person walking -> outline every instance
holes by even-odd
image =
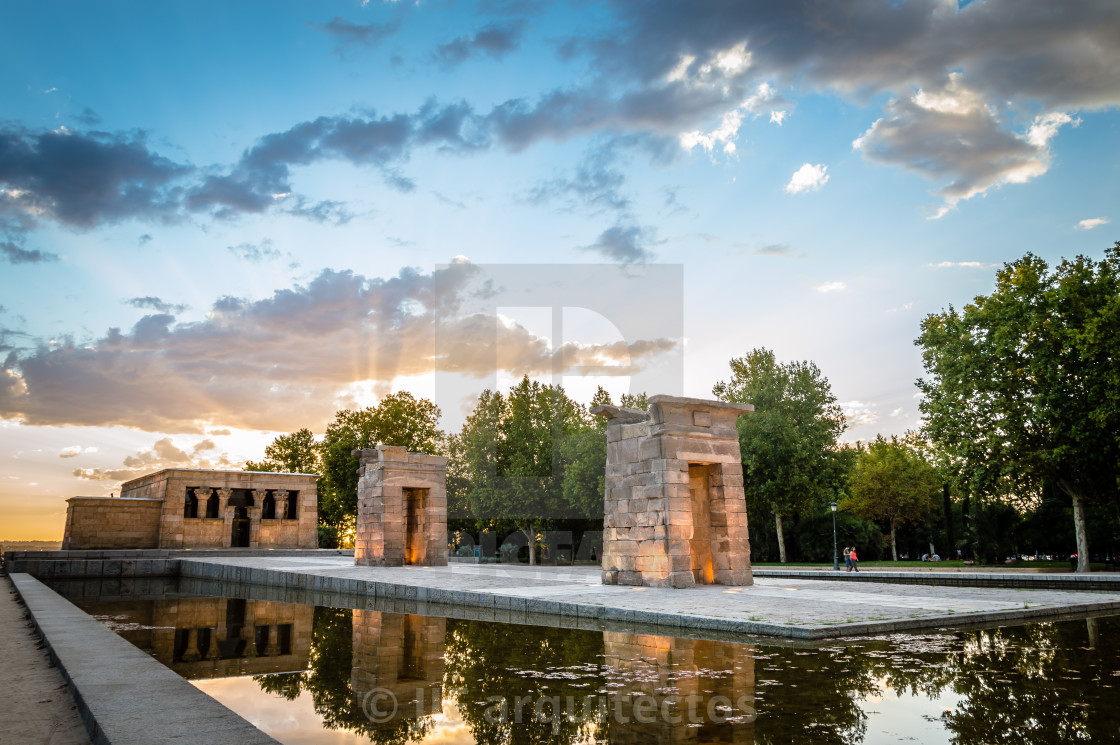
[[[859,572],[858,565],[858,559],[857,552],[855,547],[851,547],[848,554],[850,563],[849,571],[853,570],[858,573]]]
[[[851,572],[852,565],[850,555],[851,550],[850,547],[846,547],[843,549],[843,553],[845,564],[846,570]]]

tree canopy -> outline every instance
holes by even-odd
[[[265,449],[265,459],[258,462],[248,461],[243,468],[247,471],[259,471],[293,473],[320,473],[322,468],[319,450],[313,434],[309,429],[304,428],[292,433],[278,436]]]
[[[415,397],[406,391],[387,395],[377,406],[358,410],[339,410],[327,428],[320,449],[322,464],[322,477],[319,482],[320,496],[320,520],[330,525],[340,525],[346,516],[356,516],[357,508],[358,459],[351,454],[353,450],[373,447],[378,443],[406,447],[411,451],[429,453],[444,453],[445,435],[439,428],[440,408],[429,400]]]
[[[898,561],[897,530],[899,526],[923,520],[932,510],[935,493],[942,482],[937,471],[908,440],[893,436],[887,440],[880,435],[865,449],[861,449],[850,479],[849,498],[844,500],[843,506],[862,518],[888,524],[891,540],[892,558]]]
[[[1089,571],[1089,552],[1085,522],[1085,502],[1115,497],[1120,466],[1120,246],[1118,242],[1099,262],[1080,255],[1051,269],[1044,260],[1030,253],[998,270],[995,290],[964,307],[926,316],[916,344],[922,347],[926,378],[918,380],[929,439],[952,455],[961,488],[976,496],[1038,494],[1044,482],[1052,482],[1072,499],[1080,571]]]
[[[748,507],[766,505],[774,513],[781,562],[787,561],[781,519],[816,502],[829,501],[845,467],[836,440],[846,428],[845,419],[827,379],[812,361],[779,363],[772,350],[758,348],[741,357],[731,359],[731,379],[716,383],[712,392],[720,400],[754,404],[755,412],[739,418],[738,425]]]

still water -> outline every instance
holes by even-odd
[[[106,599],[59,584],[55,588],[139,647],[283,743],[713,743],[1057,743],[1120,742],[1120,617],[853,639],[810,647],[754,639],[738,643],[637,633],[621,628],[592,631],[231,598],[166,595]]]

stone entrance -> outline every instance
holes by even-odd
[[[602,579],[604,584],[687,587],[699,584],[753,585],[740,451],[736,422],[738,416],[753,411],[752,405],[658,395],[649,398],[649,412],[609,406],[596,407],[592,412],[608,419]]]
[[[407,452],[404,447],[379,445],[375,448],[354,451],[360,457],[357,529],[355,545],[355,564],[365,566],[446,566],[448,555],[446,528],[446,457]]]

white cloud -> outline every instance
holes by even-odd
[[[1082,230],[1088,230],[1108,224],[1111,221],[1107,218],[1090,218],[1079,221],[1075,227],[1075,229]]]
[[[827,167],[821,164],[813,165],[806,162],[795,172],[786,186],[785,191],[791,194],[797,194],[809,191],[815,191],[820,189],[828,182],[830,177],[827,173]]]
[[[770,112],[770,122],[781,126],[788,115],[788,111],[784,110],[776,110]]]
[[[943,261],[938,263],[930,263],[926,265],[927,267],[940,268],[990,268],[998,265],[974,261]]]
[[[84,453],[95,453],[99,451],[97,447],[88,447],[76,446],[78,445],[64,448],[59,451],[59,458],[70,458],[75,457]]]
[[[879,417],[875,410],[876,404],[863,402],[856,400],[841,403],[839,404],[847,420],[848,424],[852,427],[871,424],[877,421]]]
[[[903,407],[899,407],[891,411],[889,415],[890,416],[895,418],[903,415],[904,411]]]
[[[985,193],[991,188],[1005,184],[1025,183],[1047,172],[1051,158],[1049,143],[1064,125],[1078,126],[1081,121],[1063,112],[1052,112],[1036,116],[1026,131],[1019,133],[1008,131],[1001,120],[999,110],[986,102],[978,92],[966,86],[960,73],[952,73],[947,84],[937,89],[920,89],[913,96],[891,100],[885,108],[887,115],[875,121],[869,129],[852,143],[854,149],[873,161],[902,167],[936,181],[950,181],[935,192],[944,200],[931,214],[932,220],[944,216],[960,202]]]
[[[841,281],[829,281],[831,282],[826,282],[813,286],[815,290],[822,293],[845,290],[847,287],[846,283]]]

